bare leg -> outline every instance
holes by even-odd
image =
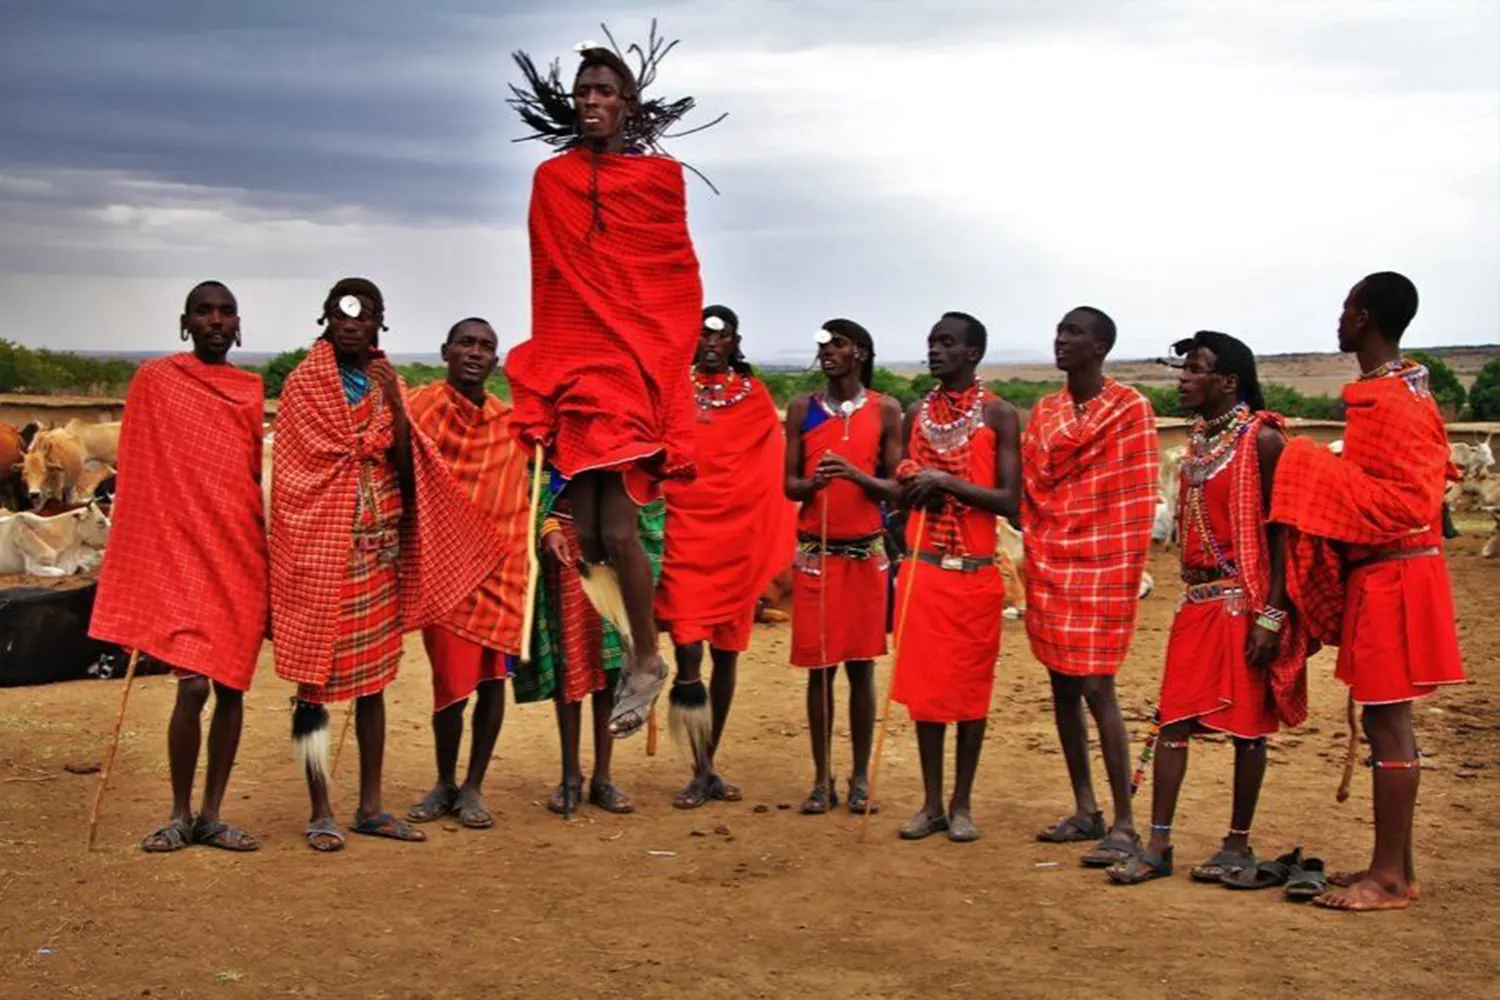
[[[1265,738],[1246,740],[1236,738],[1234,742],[1235,752],[1233,799],[1230,831],[1223,840],[1224,849],[1248,854],[1250,835],[1267,766],[1267,750]]]
[[[933,819],[945,815],[943,799],[943,753],[946,729],[945,724],[929,722],[916,722],[918,746],[924,786],[924,803],[922,812]]]
[[[1111,834],[1126,837],[1134,836],[1135,831],[1130,787],[1131,769],[1129,736],[1118,701],[1113,677],[1095,676],[1084,681],[1084,697],[1099,729],[1101,746],[1113,798],[1114,814]]]
[[[824,812],[830,803],[826,801],[815,802],[817,789],[826,790],[830,788],[827,751],[828,745],[828,731],[831,721],[828,717],[828,687],[831,683],[831,674],[838,668],[828,667],[807,670],[806,699],[806,708],[809,725],[809,734],[815,773],[814,784],[815,791],[804,804],[803,811]]]
[[[852,777],[855,782],[867,782],[869,764],[873,745],[876,710],[876,697],[873,661],[850,661],[845,668],[849,683],[849,715],[853,756]]]
[[[209,732],[207,769],[200,818],[205,824],[217,821],[228,782],[236,756],[242,730],[243,716],[243,693],[220,684],[215,684],[215,709]],[[196,766],[196,751],[193,756]]]
[[[955,786],[949,809],[950,822],[956,829],[962,820],[972,826],[971,803],[971,792],[981,753],[988,719],[982,718],[958,723],[956,727],[955,756],[956,767]]]
[[[619,475],[610,473],[602,481],[598,514],[598,536],[608,559],[618,574],[632,634],[633,652],[629,665],[636,670],[651,670],[653,660],[657,657],[658,639],[653,605],[655,588],[649,561],[639,533],[639,509],[629,496]]]
[[[1373,772],[1375,827],[1375,842],[1372,861],[1363,879],[1350,886],[1331,890],[1319,899],[1320,903],[1338,909],[1401,908],[1409,901],[1414,872],[1409,874],[1411,842],[1410,837],[1420,779],[1419,768],[1376,767]],[[1410,702],[1364,707],[1364,726],[1376,762],[1396,763],[1415,761],[1416,749]]]
[[[713,672],[710,684],[710,696],[713,720],[712,737],[709,749],[710,765],[711,769],[727,723],[737,684],[737,669],[738,653],[710,647],[710,653],[713,665]]]
[[[457,788],[456,768],[463,731],[464,716],[467,700],[457,702],[433,714],[432,721],[439,788],[452,789]]]
[[[1164,852],[1171,847],[1171,829],[1180,792],[1188,766],[1189,752],[1186,745],[1195,727],[1192,719],[1162,727],[1156,747],[1152,775],[1152,827],[1147,851],[1157,857],[1165,857]]]
[[[481,788],[502,728],[505,712],[505,687],[503,679],[483,682],[479,686],[472,720],[473,735],[467,773],[463,789],[477,794]]]
[[[355,725],[360,757],[360,784],[359,813],[362,818],[375,817],[383,811],[381,794],[385,733],[385,706],[383,692],[361,697],[357,700]]]
[[[609,718],[614,704],[613,689],[607,686],[603,690],[593,693],[591,698],[593,727],[594,769],[589,792],[589,801],[594,805],[608,812],[616,814],[628,814],[636,811],[631,798],[614,785],[611,771],[614,737],[609,728]]]
[[[707,800],[707,789],[712,771],[712,748],[704,746],[692,762],[693,773],[690,781],[676,797],[674,803],[680,808],[693,808],[704,804]],[[704,642],[694,642],[674,647],[676,670],[674,685],[698,684],[702,682],[702,667],[704,652]]]
[[[1091,781],[1087,727],[1083,698],[1083,679],[1049,671],[1053,696],[1055,721],[1075,800],[1075,817],[1084,824],[1090,824],[1094,815],[1099,811]]]
[[[192,790],[201,743],[201,715],[212,685],[207,677],[194,674],[179,679],[176,699],[168,733],[169,762],[173,797],[172,818],[192,824],[193,819],[191,806]]]

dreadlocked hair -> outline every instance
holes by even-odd
[[[1213,352],[1215,361],[1213,370],[1215,374],[1236,376],[1236,402],[1244,403],[1253,411],[1265,410],[1266,404],[1259,382],[1254,354],[1243,342],[1227,334],[1214,331],[1198,331],[1192,337],[1177,341],[1172,347],[1173,353],[1182,358],[1195,349],[1200,348]]]
[[[376,336],[372,338],[372,346],[378,346],[378,332],[388,330],[384,323],[384,306],[383,295],[376,284],[368,279],[357,277],[347,277],[335,283],[325,298],[318,325],[326,327],[329,319],[336,309],[339,300],[348,295],[368,299],[372,304],[378,327]],[[330,333],[326,329],[320,337],[327,339]]]
[[[849,319],[837,318],[823,323],[822,329],[849,340],[866,355],[860,366],[860,382],[866,388],[872,388],[875,352],[871,334],[861,325]]]
[[[727,363],[729,369],[747,377],[753,374],[753,368],[744,355],[742,349],[738,315],[728,306],[714,304],[703,308],[703,320],[716,317],[723,321],[734,337],[734,351]]]
[[[621,131],[626,146],[666,156],[661,141],[687,136],[712,127],[727,118],[727,112],[706,123],[676,133],[669,131],[694,109],[697,102],[690,96],[671,101],[661,98],[644,99],[643,94],[654,82],[660,63],[680,42],[659,37],[655,18],[645,47],[634,42],[622,52],[606,25],[600,24],[611,46],[583,49],[577,74],[592,66],[606,66],[621,78],[622,94],[629,106]],[[553,60],[545,75],[526,52],[516,51],[512,55],[524,78],[524,85],[509,84],[512,96],[508,101],[532,133],[512,141],[541,141],[563,152],[583,144],[571,89],[563,86],[560,60]],[[699,171],[684,162],[683,166],[699,176],[717,195],[717,188]],[[632,71],[626,56],[634,56],[637,67]]]

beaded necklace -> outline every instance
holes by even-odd
[[[705,422],[710,420],[710,410],[728,408],[746,399],[754,386],[752,379],[732,371],[726,374],[722,381],[705,381],[700,372],[695,369],[691,373],[694,388],[699,420]]]
[[[843,431],[842,440],[846,441],[850,440],[850,425],[853,415],[865,406],[868,398],[866,390],[862,386],[854,398],[839,402],[836,406],[831,403],[826,393],[818,394],[817,399],[824,412],[831,417],[842,418],[843,422]]]
[[[943,398],[944,388],[940,385],[931,390],[924,399],[919,411],[919,423],[925,437],[935,452],[945,453],[965,446],[982,422],[984,405],[982,384],[977,381],[955,399]],[[950,420],[945,422],[934,419],[933,406],[935,400],[940,400],[957,414]]]
[[[1231,463],[1241,439],[1255,422],[1248,405],[1241,403],[1219,417],[1209,421],[1200,417],[1195,420],[1190,430],[1189,445],[1190,453],[1183,461],[1182,467],[1188,486],[1184,501],[1188,517],[1201,541],[1204,554],[1209,557],[1222,575],[1229,578],[1237,573],[1213,532],[1208,518],[1204,496],[1206,483]]]

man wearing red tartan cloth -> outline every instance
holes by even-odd
[[[819,365],[827,381],[825,391],[797,396],[786,410],[786,496],[801,503],[793,591],[791,665],[808,669],[806,700],[815,776],[814,786],[800,809],[804,815],[823,815],[839,803],[829,762],[834,712],[833,685],[841,662],[849,681],[849,711],[852,758],[847,807],[858,815],[870,810],[868,772],[876,715],[874,660],[885,652],[889,561],[885,547],[883,505],[897,500],[895,472],[901,457],[902,410],[896,399],[872,390],[875,348],[870,333],[855,321],[834,318],[817,331]]]
[[[264,404],[261,378],[227,364],[228,351],[241,343],[237,300],[224,284],[208,280],[190,291],[180,323],[181,338],[192,341],[192,351],[148,362],[135,374],[129,390],[118,452],[118,483],[111,532],[90,625],[91,637],[121,645],[170,665],[178,676],[177,696],[167,734],[173,802],[171,821],[141,841],[147,852],[170,852],[194,843],[236,851],[256,851],[257,839],[223,821],[218,814],[237,751],[243,720],[243,694],[251,685],[264,635],[268,603],[268,566],[261,482]],[[216,696],[201,809],[195,819],[190,803],[201,739],[201,715],[212,686]]]
[[[1039,841],[1058,843],[1100,840],[1081,862],[1088,867],[1107,867],[1140,851],[1131,805],[1129,738],[1115,690],[1115,676],[1130,648],[1157,499],[1158,444],[1152,407],[1140,393],[1103,375],[1103,364],[1117,337],[1114,322],[1092,306],[1070,310],[1058,325],[1054,347],[1057,367],[1067,374],[1066,388],[1042,398],[1033,410],[1022,438],[1025,489],[1021,513],[1027,586],[1026,628],[1034,656],[1049,670],[1057,727],[1075,799],[1075,813],[1038,834]],[[1107,831],[1091,784],[1085,703],[1096,721],[1113,799],[1114,819]]]
[[[1182,577],[1187,588],[1173,620],[1158,706],[1161,726],[1153,773],[1152,831],[1146,850],[1107,869],[1111,881],[1136,884],[1172,874],[1171,828],[1178,796],[1186,772],[1188,740],[1196,732],[1228,733],[1235,747],[1232,816],[1220,851],[1190,872],[1194,881],[1239,885],[1239,872],[1255,873],[1258,863],[1248,839],[1266,769],[1266,737],[1284,723],[1294,727],[1306,719],[1306,631],[1300,618],[1289,613],[1284,570],[1284,528],[1267,522],[1273,476],[1285,442],[1284,420],[1265,410],[1252,351],[1236,338],[1212,331],[1202,331],[1172,347],[1184,359],[1179,376],[1179,400],[1195,416],[1181,473],[1180,508]]]
[[[482,800],[482,784],[504,721],[505,681],[519,652],[528,564],[527,547],[529,509],[527,455],[509,431],[509,406],[484,388],[497,363],[498,336],[487,321],[473,316],[452,326],[440,350],[448,371],[445,380],[431,382],[411,394],[408,405],[412,422],[432,441],[469,500],[483,514],[504,546],[501,558],[485,581],[438,623],[423,629],[423,641],[433,673],[433,725],[438,782],[407,814],[412,822],[429,822],[451,814],[467,829],[486,829],[495,821]],[[475,695],[470,753],[464,783],[458,784],[456,770],[469,695]]]
[[[706,307],[692,376],[696,402],[697,477],[691,482],[669,482],[666,487],[665,550],[656,598],[656,615],[671,637],[678,669],[670,694],[670,727],[686,738],[693,764],[693,777],[674,799],[676,808],[697,808],[711,800],[739,801],[743,793],[718,773],[715,764],[735,690],[739,654],[748,649],[757,601],[776,572],[789,564],[793,556],[795,508],[777,490],[763,488],[782,474],[785,446],[776,405],[764,384],[755,378],[741,350],[737,315],[724,305]],[[703,646],[707,642],[713,666],[711,685],[702,680]]]
[[[903,507],[927,511],[925,517],[907,517],[908,553],[897,580],[898,602],[905,605],[904,620],[898,622],[892,698],[905,706],[916,725],[924,788],[924,806],[899,830],[902,839],[917,840],[945,830],[954,842],[972,842],[980,835],[971,815],[971,792],[984,737],[1000,643],[1004,585],[995,564],[998,517],[1014,517],[1020,499],[1019,420],[1015,408],[988,393],[975,375],[988,341],[984,325],[965,313],[946,313],[928,335],[928,369],[941,383],[907,412],[907,456],[898,470]],[[946,808],[943,799],[943,750],[947,724],[956,724],[955,786]]]
[[[355,833],[411,841],[426,839],[422,833],[380,807],[385,728],[384,689],[394,680],[401,656],[403,632],[420,629],[447,615],[491,573],[504,549],[480,512],[467,502],[435,447],[407,416],[401,379],[377,345],[384,315],[383,296],[371,281],[351,277],[338,282],[326,297],[320,322],[328,328],[285,382],[279,404],[273,460],[271,556],[272,634],[277,675],[298,685],[292,725],[294,746],[309,783],[313,811],[306,836],[310,848],[324,853],[342,849],[345,837],[334,821],[328,790],[328,704],[355,698],[360,764],[360,795],[352,826]]]
[[[703,300],[699,269],[688,228],[682,165],[661,153],[656,143],[693,102],[642,97],[666,51],[654,33],[634,73],[617,51],[583,43],[571,90],[563,91],[558,66],[545,78],[524,54],[517,54],[528,88],[513,87],[513,104],[538,138],[564,149],[535,173],[529,217],[532,277],[532,337],[509,352],[505,364],[514,402],[513,431],[529,449],[545,445],[548,461],[565,479],[584,566],[584,590],[627,639],[610,726],[618,738],[640,731],[667,678],[667,665],[659,653],[651,566],[636,529],[640,507],[658,498],[665,480],[689,480],[694,476],[690,365],[697,345]]]
[[[1417,288],[1403,275],[1386,271],[1368,276],[1348,293],[1338,324],[1339,351],[1357,355],[1362,375],[1344,388],[1346,424],[1341,457],[1303,437],[1288,443],[1275,475],[1271,519],[1294,529],[1288,556],[1288,586],[1315,639],[1340,646],[1336,674],[1349,686],[1351,699],[1363,706],[1363,729],[1372,749],[1375,843],[1369,869],[1329,877],[1335,887],[1314,901],[1341,910],[1401,909],[1420,894],[1413,863],[1412,828],[1420,775],[1411,704],[1442,686],[1466,680],[1457,641],[1451,587],[1442,550],[1441,507],[1448,480],[1454,478],[1445,426],[1432,397],[1426,368],[1400,357],[1400,339],[1417,311]]]

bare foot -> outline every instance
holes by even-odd
[[[1329,885],[1344,888],[1352,887],[1368,878],[1368,870],[1362,870],[1354,872],[1338,872],[1331,875],[1328,879]],[[1407,891],[1407,898],[1412,901],[1420,900],[1422,896],[1421,884],[1416,881],[1409,881]]]
[[[1328,891],[1313,900],[1313,904],[1326,908],[1349,911],[1369,911],[1407,908],[1411,901],[1405,892],[1395,892],[1378,882],[1367,878],[1348,887]]]

